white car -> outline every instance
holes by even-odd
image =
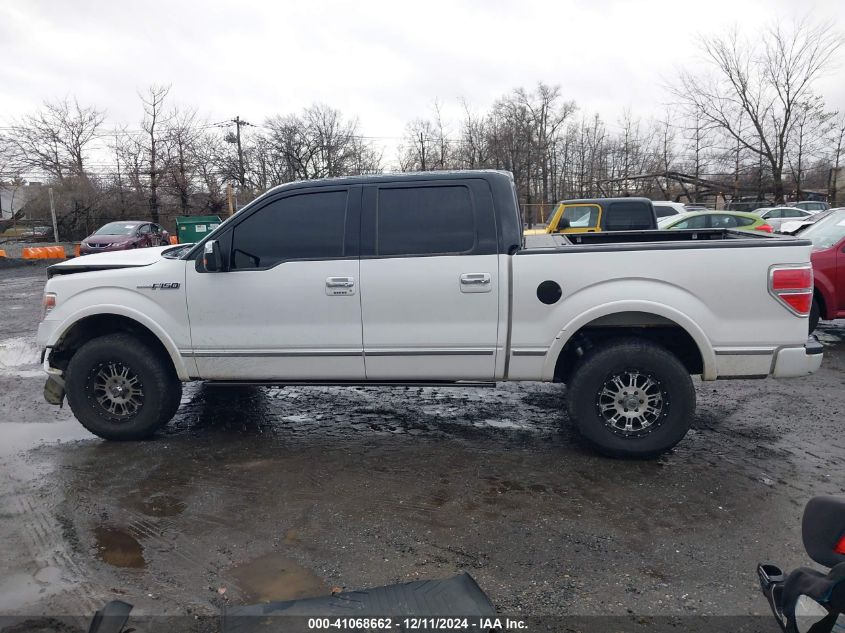
[[[85,256],[49,267],[44,299],[45,314],[37,335],[48,377],[44,398],[58,406],[66,395],[72,411],[85,427],[103,438],[124,440],[148,437],[170,420],[180,404],[181,382],[199,380],[231,384],[493,385],[501,381],[542,381],[567,383],[569,417],[599,450],[615,456],[655,456],[682,440],[694,416],[695,396],[692,374],[704,380],[802,376],[817,370],[822,360],[822,345],[807,337],[812,288],[810,241],[716,229],[693,232],[644,231],[546,235],[523,239],[514,179],[507,172],[465,171],[341,178],[285,184],[260,196],[195,245],[152,248]]]
[[[787,221],[804,219],[818,213],[817,211],[809,211],[795,207],[782,206],[778,207],[766,207],[757,209],[753,213],[761,216],[776,232],[780,232],[782,225]]]
[[[684,204],[676,202],[666,201],[653,201],[655,212],[658,219],[675,215],[687,212],[687,209]]]

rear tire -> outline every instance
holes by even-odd
[[[615,457],[653,458],[669,450],[684,438],[690,426],[695,408],[696,395],[689,372],[673,354],[656,344],[638,339],[620,339],[606,344],[589,355],[576,367],[568,385],[568,408],[570,417],[575,421],[582,436],[599,452]]]
[[[87,342],[71,357],[66,374],[66,393],[71,410],[83,426],[99,437],[111,440],[137,440],[149,437],[170,420],[178,407],[181,399],[181,384],[169,360],[162,358],[160,352],[128,333],[106,335]]]
[[[811,309],[809,316],[809,334],[813,334],[813,332],[817,329],[820,318],[820,306],[816,297],[814,297],[812,302]]]

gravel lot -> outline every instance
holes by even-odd
[[[815,494],[845,493],[843,417],[844,409],[845,321],[825,325],[820,333],[827,349],[822,369],[809,379],[697,383],[698,412],[689,436],[675,451],[651,463],[600,458],[582,445],[566,419],[563,387],[533,383],[485,389],[371,388],[228,389],[189,385],[175,421],[154,441],[108,444],[86,433],[68,411],[45,404],[34,339],[44,278],[43,265],[0,268],[0,482],[0,615],[89,615],[109,599],[124,599],[146,614],[213,614],[222,606],[327,593],[333,586],[353,589],[469,571],[503,614],[663,615],[764,614],[768,608],[756,588],[755,563],[766,559],[788,568],[808,563],[800,543],[800,518],[804,503]]]

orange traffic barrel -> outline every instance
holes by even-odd
[[[0,257],[6,257],[6,253],[4,249],[0,249]]]
[[[38,257],[37,253],[35,248],[27,247],[22,249],[22,259],[34,259]]]
[[[80,255],[80,244],[75,244],[74,247],[74,256],[79,257]]]
[[[176,236],[170,236],[169,239],[171,245],[179,244],[178,243],[178,237]]]

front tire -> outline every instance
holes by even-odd
[[[669,450],[684,438],[690,426],[695,408],[695,392],[689,372],[677,358],[663,347],[644,340],[624,339],[609,342],[589,355],[576,367],[568,386],[568,408],[570,417],[575,421],[582,436],[598,451],[613,457],[652,458]]]
[[[106,335],[87,342],[71,357],[66,374],[66,393],[71,410],[83,426],[99,437],[110,440],[137,440],[149,437],[168,422],[175,412],[181,397],[181,385],[169,360],[162,358],[159,352],[135,336],[122,333]]]

